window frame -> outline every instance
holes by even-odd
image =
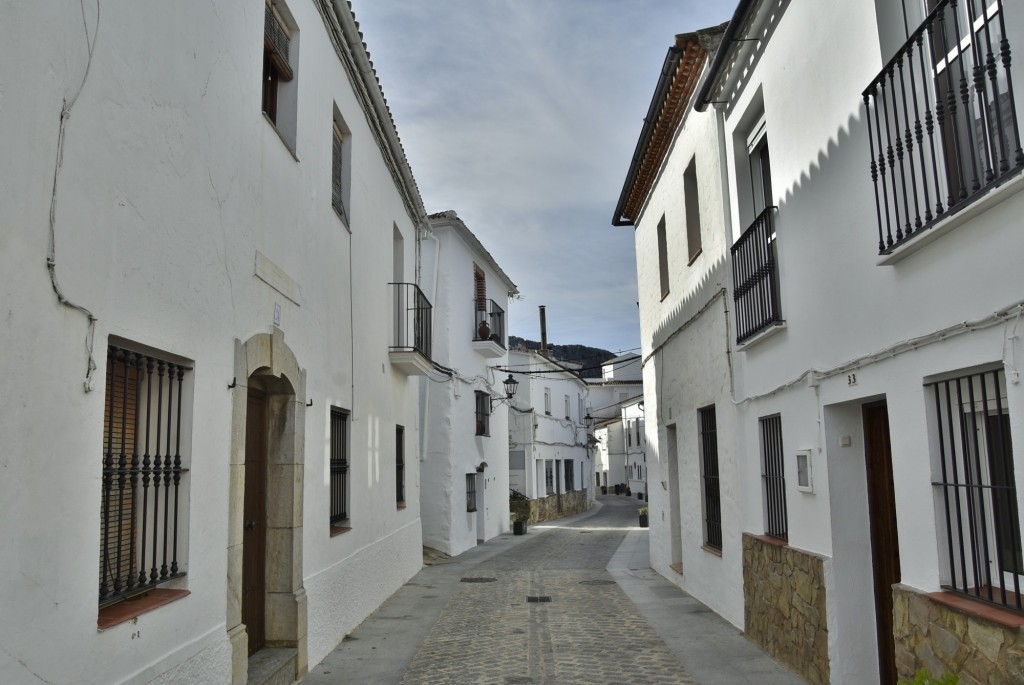
[[[351,525],[351,457],[350,452],[351,446],[350,411],[331,405],[329,417],[329,471],[330,475],[329,522],[332,535],[349,529]]]
[[[780,540],[788,541],[788,508],[785,475],[785,455],[782,428],[781,413],[758,418],[759,428],[761,467],[763,518],[765,535]]]
[[[685,211],[688,260],[688,266],[693,264],[702,252],[702,233],[699,200],[699,189],[695,163],[697,158],[693,156],[683,174],[683,188]]]
[[[191,414],[194,395],[193,363],[168,353],[113,338],[108,341],[101,466],[100,539],[98,554],[98,602],[102,618],[104,608],[144,593],[187,575],[189,541],[189,508],[191,448]],[[126,486],[131,488],[128,518],[124,512]],[[145,431],[140,427],[152,414],[153,419]],[[112,560],[115,570],[108,580]],[[151,522],[150,539],[145,536]],[[117,508],[116,514],[110,511],[114,503]],[[138,491],[141,486],[141,508]]]
[[[704,547],[722,553],[722,526],[719,458],[717,440],[717,418],[714,404],[698,408],[699,442],[702,516]]]
[[[491,414],[490,405],[490,394],[484,391],[475,391],[475,400],[476,436],[485,437],[490,437],[490,418]]]
[[[466,513],[474,513],[478,511],[476,480],[477,480],[477,473],[468,473],[466,476]]]
[[[663,214],[657,226],[657,240],[658,258],[661,298],[663,301],[670,293],[670,277],[667,244],[667,237],[666,218]]]
[[[399,508],[404,508],[406,503],[405,455],[405,428],[401,425],[396,425],[396,455],[395,459],[396,471],[396,503]]]
[[[924,383],[930,402],[934,484],[943,588],[957,594],[1024,613],[1024,559],[1010,426],[1010,413],[1004,368],[1000,366]]]

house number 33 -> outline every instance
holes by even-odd
[[[847,375],[848,386],[853,386],[857,385],[857,377],[855,373],[852,373]]]

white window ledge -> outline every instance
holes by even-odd
[[[894,249],[891,253],[878,257],[877,265],[894,265],[925,247],[950,231],[966,223],[1016,194],[1024,189],[1024,174],[1019,174],[1001,185],[991,189],[962,210],[945,218],[924,230],[920,234]]]
[[[778,332],[786,328],[786,322],[783,320],[763,330],[757,334],[741,343],[737,344],[737,351],[745,351]]]

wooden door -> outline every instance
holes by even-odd
[[[900,581],[899,547],[892,473],[891,447],[886,402],[863,405],[863,416],[865,443],[868,499],[874,583],[877,637],[879,660],[879,681],[881,685],[895,685],[897,680],[893,631],[893,611],[892,586]]]
[[[248,393],[245,460],[245,490],[244,494],[243,535],[242,621],[246,626],[248,637],[248,649],[250,655],[265,647],[265,582],[266,526],[267,452],[267,397],[257,390],[250,388]]]

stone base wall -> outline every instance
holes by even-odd
[[[589,510],[588,490],[584,489],[561,494],[561,511],[559,511],[557,495],[550,495],[546,497],[529,501],[530,516],[529,523],[536,523],[560,518],[584,512]],[[513,505],[520,504],[513,501]]]
[[[745,631],[748,637],[770,655],[788,666],[813,685],[825,685],[830,682],[823,557],[790,547],[781,542],[744,533],[743,540],[743,562],[745,621]]]
[[[958,674],[960,685],[971,685],[995,683],[1024,683],[1024,635],[1019,628],[1011,628],[959,610],[905,586],[899,585],[893,587],[894,599],[893,613],[896,660],[898,673],[901,678],[912,678],[918,669],[923,668],[937,678],[946,672]],[[991,610],[982,605],[977,608],[982,612]]]

